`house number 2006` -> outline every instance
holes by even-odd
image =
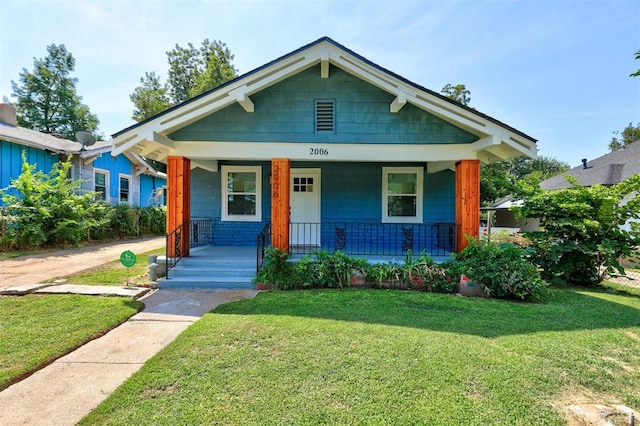
[[[311,156],[325,156],[329,154],[329,152],[327,148],[308,148],[310,149],[309,154]]]

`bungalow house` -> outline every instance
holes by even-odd
[[[136,153],[128,153],[114,157],[110,155],[111,142],[99,141],[85,148],[80,143],[30,129],[17,126],[16,112],[12,105],[0,104],[0,188],[7,188],[21,173],[23,151],[28,162],[37,164],[38,170],[48,173],[57,162],[66,160],[67,156],[72,155],[72,163],[71,178],[83,180],[82,190],[99,192],[104,200],[112,204],[125,203],[143,207],[163,203],[163,189],[166,185],[166,174],[158,172]]]
[[[113,155],[128,153],[168,163],[168,232],[177,237],[169,240],[168,255],[189,255],[189,238],[179,237],[192,219],[205,219],[211,224],[211,241],[218,246],[255,246],[261,234],[274,246],[293,253],[319,248],[344,251],[349,254],[380,255],[427,251],[447,254],[466,245],[465,235],[479,236],[479,164],[525,155],[535,158],[537,140],[491,117],[416,84],[372,62],[326,36],[213,89],[113,135]]]

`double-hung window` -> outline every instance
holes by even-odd
[[[262,170],[261,166],[222,166],[221,170],[222,186],[222,206],[221,219],[224,221],[237,221],[258,222],[262,220],[261,202],[262,198]]]
[[[382,223],[422,223],[423,219],[422,211],[423,199],[423,167],[383,167],[382,198]]]
[[[96,200],[106,201],[108,199],[109,189],[109,172],[105,170],[98,169],[94,169],[94,190],[96,193]]]
[[[130,190],[131,176],[122,174],[119,174],[119,203],[125,203],[130,204]]]

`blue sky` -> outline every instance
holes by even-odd
[[[275,1],[83,0],[0,0],[0,96],[11,97],[10,80],[18,81],[21,69],[33,70],[33,58],[46,57],[46,45],[63,43],[76,59],[77,92],[101,121],[100,130],[108,136],[134,123],[131,117],[133,108],[129,97],[146,71],[154,71],[165,80],[167,71],[166,51],[189,42],[198,45],[206,38],[225,42],[233,54],[236,67],[242,74],[323,36],[330,37],[372,61],[416,83],[439,92],[446,83],[464,83],[471,92],[471,106],[538,139],[539,154],[578,165],[581,158],[591,159],[605,154],[613,131],[622,130],[627,124],[640,122],[640,77],[628,78],[640,65],[633,54],[640,49],[640,1],[566,0],[499,1],[471,0],[324,1],[320,0]]]

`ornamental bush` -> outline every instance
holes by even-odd
[[[540,217],[540,231],[526,233],[534,249],[533,261],[542,269],[544,278],[554,283],[585,286],[599,285],[607,275],[624,274],[624,268],[618,263],[621,256],[630,256],[635,248],[640,245],[640,230],[633,221],[640,218],[640,173],[614,186],[595,185],[591,187],[583,187],[572,176],[565,176],[571,184],[570,188],[551,191],[542,190],[537,184],[520,183],[518,196],[523,199],[524,205],[516,211],[520,217]]]
[[[465,273],[470,279],[483,287],[487,296],[497,298],[541,299],[548,284],[541,279],[539,271],[528,259],[529,251],[510,243],[499,243],[484,241],[469,240],[469,245],[461,252],[454,256],[460,263],[459,270]]]

